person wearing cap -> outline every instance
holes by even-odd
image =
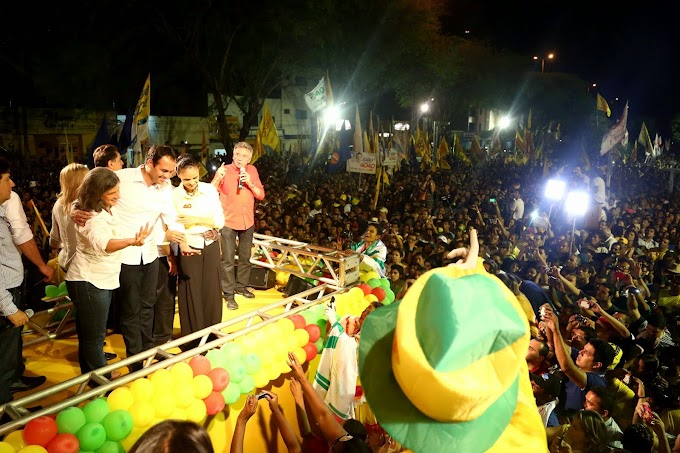
[[[560,425],[555,409],[559,401],[559,396],[561,389],[561,381],[556,375],[547,373],[535,374],[530,372],[530,377],[532,389],[544,427],[555,427]]]
[[[362,386],[368,402],[381,426],[399,443],[417,453],[459,452],[472,453],[489,451],[506,453],[543,452],[547,450],[546,434],[533,396],[525,357],[530,337],[528,321],[512,292],[495,277],[485,272],[478,257],[479,247],[476,230],[470,229],[470,248],[457,248],[450,252],[449,259],[462,258],[450,266],[434,269],[416,280],[403,299],[373,312],[365,320],[359,345],[359,367]]]

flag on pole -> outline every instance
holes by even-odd
[[[150,102],[150,73],[146,80],[142,91],[136,106],[133,120],[131,137],[133,150],[137,153],[141,152],[143,143],[148,141],[150,137],[149,130]]]
[[[449,149],[448,144],[445,138],[443,136],[438,149],[438,159],[437,166],[442,169],[451,169],[447,159],[449,153]]]
[[[326,82],[326,78],[323,76],[313,90],[305,94],[304,97],[306,103],[309,109],[314,113],[322,109],[328,105],[328,88],[330,84]]]
[[[112,142],[111,137],[108,130],[108,126],[106,116],[104,116],[100,125],[100,127],[94,140],[87,152],[86,159],[86,163],[90,168],[94,168],[94,159],[93,154],[95,149],[100,146],[109,144]],[[120,153],[124,153],[124,150],[119,150]]]
[[[346,168],[346,163],[351,157],[350,146],[352,143],[352,135],[346,128],[346,122],[343,120],[342,129],[337,134],[336,138],[333,139],[333,151],[331,155],[331,159],[327,168],[328,173],[332,173],[342,169]]]
[[[418,164],[417,156],[416,143],[413,134],[410,138],[409,155],[409,164],[411,168],[411,171],[417,174],[420,173],[420,168]]]
[[[258,130],[261,135],[261,143],[265,151],[268,149],[276,153],[280,153],[280,142],[277,129],[269,109],[266,99],[263,106],[263,115]]]
[[[454,156],[459,159],[466,163],[470,163],[470,160],[464,150],[458,134],[454,134]]]
[[[653,145],[645,123],[643,121],[641,128],[637,141],[645,151],[646,155],[653,155]]]
[[[658,134],[655,134],[655,138],[653,143],[654,145],[654,154],[655,158],[660,156],[662,152],[663,142],[661,138]]]
[[[638,143],[639,142],[635,141],[633,147],[633,149],[631,155],[629,159],[629,163],[632,165],[634,165],[637,161]]]
[[[531,130],[532,124],[532,110],[530,109],[527,120],[527,124],[526,129]]]
[[[474,134],[470,150],[472,156],[474,156],[476,160],[481,161],[485,160],[485,154],[481,147],[477,134]]]
[[[362,132],[360,116],[358,108],[358,103],[355,107],[355,119],[353,141],[355,154],[363,153],[367,150],[364,150],[363,134]]]
[[[609,130],[604,136],[601,144],[600,155],[602,156],[606,154],[624,139],[626,131],[627,118],[628,112],[628,101],[624,108],[622,116],[616,124],[612,127]]]
[[[202,135],[201,157],[201,163],[205,166],[207,166],[208,156],[208,145],[207,147],[205,128],[203,128]]]
[[[491,158],[492,157],[498,155],[501,153],[501,146],[500,137],[497,135],[495,135],[492,142],[492,147],[489,154]]]
[[[330,79],[328,70],[327,72],[326,77],[326,106],[329,107],[333,107],[334,104],[333,95]]]
[[[516,130],[515,141],[515,152],[521,151],[525,151],[525,145],[523,137],[520,135],[519,130]]]
[[[598,93],[597,96],[596,110],[601,111],[606,113],[607,117],[611,117],[611,111],[609,106],[606,100]]]

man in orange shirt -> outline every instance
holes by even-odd
[[[228,309],[234,310],[239,308],[235,300],[235,294],[239,294],[247,298],[255,298],[254,294],[247,289],[250,277],[251,267],[250,260],[254,227],[254,210],[255,200],[263,200],[265,193],[256,168],[250,164],[252,157],[253,150],[251,145],[245,142],[239,142],[234,145],[232,164],[228,165],[223,164],[217,171],[212,182],[219,192],[225,219],[225,224],[221,231],[222,239],[222,254],[220,270],[223,295]],[[237,236],[239,241],[238,250],[239,263],[237,272],[234,272],[234,267]]]

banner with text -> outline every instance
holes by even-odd
[[[367,174],[371,174],[375,175],[377,168],[377,154],[369,153],[362,153],[352,156],[347,162],[347,171]]]

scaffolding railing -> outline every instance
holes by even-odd
[[[147,376],[154,372],[217,347],[286,317],[327,301],[332,297],[347,290],[343,288],[334,288],[324,283],[240,316],[193,333],[90,372],[84,374],[0,406],[0,416],[7,414],[13,420],[0,426],[0,436],[21,428],[30,421],[44,415],[55,414],[64,409],[106,394],[139,378]],[[75,394],[56,403],[51,404],[35,412],[28,412],[26,407],[77,386]],[[114,371],[142,362],[142,369],[121,376],[112,381],[105,376]],[[200,339],[195,348],[176,354],[169,351]],[[246,327],[233,332],[224,331],[245,321]],[[93,388],[87,388],[90,381],[98,385]],[[217,338],[208,342],[211,335]],[[274,313],[282,308],[282,313]],[[310,296],[317,296],[309,301]],[[293,308],[294,302],[298,305]]]
[[[76,331],[74,323],[75,319],[73,316],[74,308],[73,304],[68,296],[64,295],[53,299],[44,299],[45,302],[54,303],[55,306],[35,314],[30,318],[28,324],[21,333],[25,337],[34,337],[32,338],[24,338],[22,347],[27,348],[47,341],[56,339],[71,334]]]

